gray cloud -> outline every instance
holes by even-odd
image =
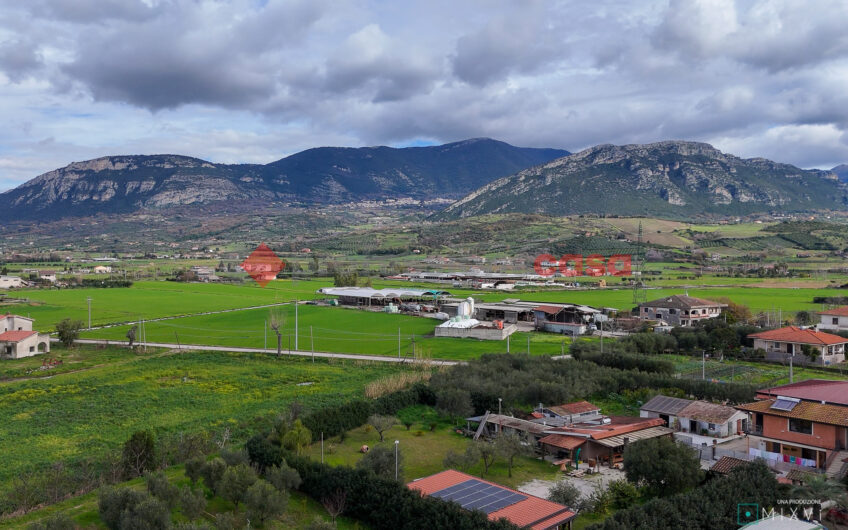
[[[708,141],[741,156],[764,156],[804,166],[828,167],[847,160],[848,87],[848,4],[835,0],[807,4],[786,0],[743,0],[532,2],[512,0],[471,0],[467,2],[389,3],[379,1],[239,0],[32,0],[0,8],[0,112],[10,124],[27,124],[0,131],[0,179],[21,180],[30,166],[32,176],[72,160],[109,153],[173,151],[226,162],[265,162],[313,145],[401,144],[421,140],[440,142],[487,135],[520,145],[560,147],[575,150],[598,143],[635,143],[675,138]]]

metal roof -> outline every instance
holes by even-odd
[[[657,395],[639,408],[640,410],[662,414],[675,415],[694,401],[681,398],[670,397],[662,395]]]
[[[344,296],[360,298],[393,298],[414,297],[419,298],[431,296],[451,294],[446,291],[413,289],[391,288],[378,289],[359,287],[326,287],[318,290],[319,293],[334,296]]]

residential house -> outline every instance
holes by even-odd
[[[848,381],[842,380],[833,380],[812,379],[803,381],[757,390],[756,399],[769,399],[783,396],[795,398],[805,401],[838,405],[848,408]]]
[[[23,286],[23,281],[19,276],[14,276],[2,275],[0,278],[0,289],[18,288]]]
[[[43,271],[39,271],[38,274],[39,279],[47,281],[54,283],[57,281],[57,275],[55,271],[49,270],[45,270]]]
[[[190,269],[197,276],[198,281],[204,282],[217,281],[221,279],[215,274],[215,269],[211,267],[198,266],[194,266]]]
[[[785,360],[791,356],[799,357],[802,362],[816,361],[826,365],[843,362],[845,358],[846,344],[848,344],[848,338],[846,338],[812,329],[793,326],[781,328],[748,335],[748,339],[753,339],[754,348],[761,348],[766,351],[766,358],[770,360]],[[805,346],[808,351],[814,351],[816,359],[812,359],[804,354]]]
[[[722,456],[710,469],[711,472],[722,475],[727,475],[735,468],[747,464],[748,461],[728,456]]]
[[[747,426],[747,414],[739,411],[732,407],[703,401],[694,401],[677,413],[681,429],[685,432],[718,438],[722,438],[736,434],[742,434]]]
[[[721,311],[728,305],[686,295],[675,295],[643,303],[638,306],[639,317],[643,320],[661,320],[671,325],[689,327],[701,321],[721,316]]]
[[[0,336],[0,358],[16,359],[31,356],[42,353],[50,352],[50,338],[48,334],[42,334],[32,330],[33,319],[11,314],[7,314],[0,317],[0,327],[4,328]]]
[[[834,331],[848,331],[848,305],[835,308],[820,312],[819,311],[820,322],[816,327],[821,330]]]
[[[563,530],[572,528],[572,520],[577,516],[575,511],[563,505],[525,493],[454,470],[450,469],[433,475],[415,480],[407,484],[408,488],[423,495],[457,503],[467,510],[474,510],[484,513],[492,522],[503,518],[521,529],[544,530]]]
[[[97,274],[108,274],[112,272],[112,267],[110,266],[98,265],[93,268],[94,273]]]
[[[787,396],[778,396],[735,407],[749,414],[749,452],[753,456],[775,461],[781,461],[825,471],[830,475],[843,472],[843,459],[848,456],[848,406],[804,400]]]

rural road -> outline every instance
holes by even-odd
[[[148,342],[143,344],[151,347],[198,351],[220,351],[227,352],[276,354],[276,349],[271,349],[199,345],[168,343]],[[292,350],[289,354],[287,350],[282,356],[293,355],[306,357],[329,358],[401,363],[413,363],[412,359],[395,357],[324,352],[296,351]],[[127,341],[92,339],[77,339],[75,343],[86,344],[97,344],[128,347]],[[433,365],[448,366],[464,363],[460,361],[439,360],[429,359],[428,363]],[[57,338],[51,338],[51,342],[58,342]]]
[[[136,324],[143,322],[147,323],[152,322],[158,322],[192,317],[244,311],[267,308],[279,307],[292,304],[294,302],[281,302],[270,304],[225,309],[168,316],[145,319],[140,318],[132,321],[116,322],[94,326],[85,329],[85,331],[91,331]]]

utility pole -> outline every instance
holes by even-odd
[[[510,352],[510,335],[508,335],[507,338],[507,354],[511,353]]]
[[[323,465],[324,461],[324,441],[323,432],[321,432],[321,462]]]
[[[530,336],[528,333],[527,338],[527,354],[529,357],[530,353]]]
[[[702,350],[702,380],[705,380],[705,350]]]
[[[400,360],[401,356],[401,331],[399,327],[398,330],[398,350],[397,348],[398,353],[398,357]]]
[[[789,358],[789,372],[790,384],[794,382],[793,373],[793,364],[794,354],[791,354]]]
[[[267,319],[265,319],[263,328],[264,336],[264,347],[263,349],[267,350]]]
[[[90,330],[92,326],[91,319],[91,305],[92,299],[89,295],[86,300],[87,300],[88,308],[88,329]]]
[[[413,361],[415,358],[415,338],[413,333],[412,337],[411,342],[412,340],[412,355]]]
[[[314,354],[315,352],[314,347],[314,343],[313,328],[310,324],[310,345],[312,356],[312,362],[314,363],[315,358]]]
[[[295,350],[297,351],[299,350],[298,343],[298,301],[296,298],[295,305]]]
[[[498,398],[499,405],[498,410],[498,417],[499,415],[498,422],[498,434],[500,434],[501,430],[502,416],[501,418],[502,412],[502,398]]]

